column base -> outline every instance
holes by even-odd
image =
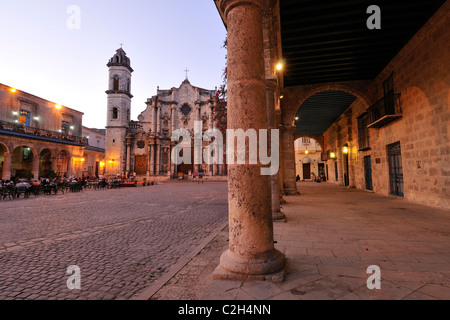
[[[285,191],[284,191],[286,196],[296,195],[300,195],[300,192],[298,190],[294,189],[285,189]]]
[[[285,272],[284,269],[274,273],[262,275],[249,275],[237,273],[224,269],[221,265],[217,266],[212,275],[212,280],[226,280],[249,281],[262,281],[281,282],[284,280],[284,276]]]
[[[273,222],[285,222],[286,220],[285,214],[280,211],[276,212],[273,212],[272,214],[272,218]]]
[[[213,273],[213,279],[242,280],[242,281],[249,280],[259,280],[257,281],[265,280],[277,282],[281,282],[284,277],[284,262],[285,258],[282,253],[275,249],[273,251],[271,255],[265,258],[250,258],[248,259],[236,256],[228,249],[220,256],[220,263]]]

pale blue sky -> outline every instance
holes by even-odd
[[[0,42],[0,82],[43,98],[69,107],[84,112],[83,122],[84,126],[102,128],[106,122],[106,94],[108,79],[107,63],[122,43],[134,70],[132,81],[132,117],[134,121],[145,108],[145,101],[156,93],[156,88],[167,89],[179,86],[185,77],[184,69],[189,68],[189,80],[193,85],[212,90],[221,84],[226,52],[221,46],[226,36],[226,31],[212,0],[44,0],[0,0],[0,28],[2,35]],[[73,15],[66,11],[72,4],[80,8],[80,29],[68,29],[67,22]]]

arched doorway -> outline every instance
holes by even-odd
[[[307,157],[302,160],[302,161],[303,180],[310,180],[311,178],[311,159],[308,157]]]
[[[56,169],[57,167],[56,173],[58,177],[66,177],[68,178],[67,174],[68,170],[68,164],[69,160],[68,155],[66,151],[63,150],[58,153],[57,162],[57,164]]]
[[[39,169],[39,177],[53,178],[54,177],[56,173],[52,170],[52,155],[51,150],[47,149],[43,149],[40,154]]]
[[[11,178],[14,179],[24,178],[27,179],[31,179],[34,177],[33,170],[33,161],[35,157],[33,151],[30,147],[26,146],[19,146],[21,147],[16,147],[12,153],[11,162]]]

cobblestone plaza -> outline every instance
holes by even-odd
[[[0,299],[129,299],[163,275],[184,256],[197,247],[202,240],[218,228],[222,228],[227,219],[227,208],[226,183],[214,183],[202,184],[177,182],[144,187],[101,190],[88,190],[78,193],[70,193],[9,201],[1,201],[0,229]],[[72,265],[79,266],[81,273],[81,290],[69,290],[67,286],[68,275],[67,268]]]

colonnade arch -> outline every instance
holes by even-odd
[[[22,178],[34,179],[36,180],[42,177],[54,176],[53,172],[57,175],[64,176],[70,173],[70,163],[72,155],[69,150],[37,145],[33,142],[21,141],[14,143],[7,143],[0,140],[0,178],[3,180],[17,179]]]
[[[283,186],[285,195],[294,195],[299,193],[296,184],[295,156],[294,143],[295,139],[300,136],[295,133],[296,129],[296,114],[305,101],[316,94],[327,91],[338,91],[347,93],[352,95],[363,102],[367,108],[377,99],[371,94],[373,86],[372,81],[350,81],[348,82],[341,82],[322,84],[307,85],[284,88],[282,93],[283,97],[281,101],[281,120],[282,136],[281,140],[283,169]],[[324,139],[323,135],[314,134],[312,135],[302,135],[301,136],[309,136],[318,141],[322,148],[322,152],[326,152]]]

